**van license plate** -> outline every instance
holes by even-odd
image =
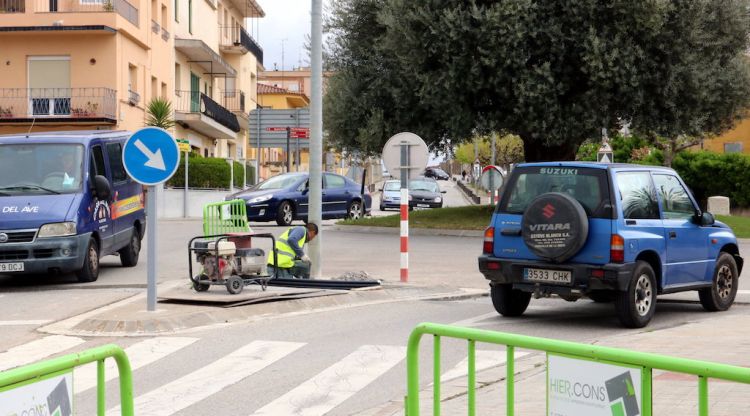
[[[0,273],[5,272],[20,272],[24,271],[24,263],[20,262],[18,263],[0,263]]]
[[[524,275],[524,280],[539,282],[560,283],[572,283],[572,273],[569,271],[552,270],[540,269],[524,268],[523,277]]]

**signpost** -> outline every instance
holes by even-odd
[[[163,183],[174,175],[179,162],[179,150],[176,140],[166,131],[156,127],[147,127],[137,131],[127,140],[123,149],[123,164],[129,176],[137,182],[148,186],[147,205],[146,209],[147,217],[148,251],[147,288],[147,311],[156,311],[156,285],[157,263],[156,185]]]
[[[483,169],[480,179],[480,183],[483,188],[489,192],[490,196],[490,204],[496,203],[498,198],[496,192],[502,187],[504,180],[501,170],[497,166],[489,165]]]
[[[404,132],[392,136],[385,145],[383,151],[383,161],[388,171],[393,177],[401,179],[401,194],[400,198],[401,230],[400,236],[401,242],[401,264],[400,279],[403,283],[408,281],[408,203],[409,197],[408,188],[410,177],[416,177],[426,167],[428,160],[428,148],[424,141],[414,133]]]

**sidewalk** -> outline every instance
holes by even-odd
[[[595,345],[600,345],[746,367],[750,367],[750,341],[745,332],[750,326],[750,316],[744,314],[725,316],[718,313],[708,319],[654,332],[648,328],[632,331],[624,330],[618,335],[599,340]],[[543,352],[519,350],[530,354],[516,360],[515,405],[515,414],[525,416],[546,415],[546,358]],[[698,377],[675,373],[669,373],[653,370],[653,415],[698,415]],[[750,385],[709,379],[709,411],[711,416],[744,416],[750,414]],[[506,403],[505,365],[477,373],[476,415],[505,415]],[[467,380],[465,376],[454,380],[445,382],[441,386],[441,415],[468,415]],[[420,376],[424,379],[431,377],[432,353],[432,343],[430,337],[424,336],[420,345],[423,355],[420,359],[422,366]],[[395,401],[365,414],[369,416],[388,416],[403,415],[403,401]],[[432,415],[432,387],[421,383],[420,415]],[[484,344],[477,344],[478,351]],[[555,338],[555,334],[550,334],[549,338]]]

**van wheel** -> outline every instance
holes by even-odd
[[[711,287],[699,290],[699,295],[700,301],[703,307],[708,311],[724,311],[730,308],[735,299],[738,287],[738,271],[735,259],[729,253],[723,252],[719,256],[715,268]]]
[[[139,259],[139,255],[141,248],[141,238],[140,233],[137,228],[134,228],[131,237],[129,244],[125,247],[119,251],[121,263],[123,267],[133,267],[137,265]]]
[[[522,315],[528,307],[531,297],[531,293],[513,289],[511,284],[500,284],[496,285],[491,285],[491,297],[493,305],[497,312],[502,315],[508,317],[514,317]]]
[[[285,201],[281,203],[278,209],[276,220],[277,224],[281,226],[288,226],[292,223],[294,215],[294,211],[292,206],[289,201]]]
[[[644,327],[649,323],[653,316],[655,311],[657,290],[654,271],[650,265],[643,261],[638,261],[632,275],[626,291],[617,292],[615,305],[618,317],[623,326],[631,328],[640,328]]]
[[[98,245],[95,239],[91,238],[88,245],[87,251],[82,268],[76,272],[77,278],[79,282],[93,282],[98,279],[99,269],[99,256]]]

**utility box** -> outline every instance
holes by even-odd
[[[720,196],[713,196],[708,198],[708,203],[707,207],[708,211],[715,215],[730,215],[730,200],[728,197]]]

